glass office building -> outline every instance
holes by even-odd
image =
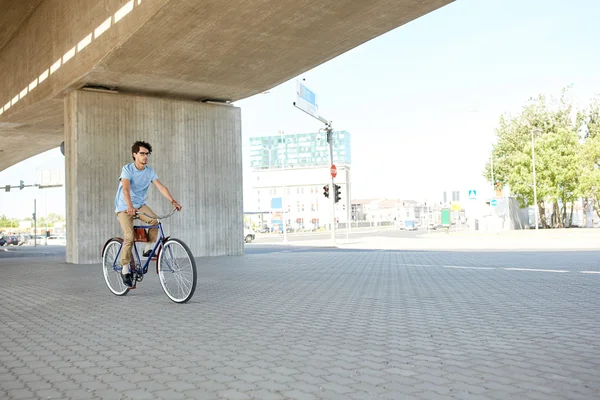
[[[324,132],[310,133],[275,135],[250,138],[250,165],[252,169],[257,170],[276,168],[282,168],[282,163],[285,168],[329,166],[329,146]],[[346,131],[333,131],[333,163],[339,166],[351,164],[351,134]]]

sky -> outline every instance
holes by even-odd
[[[502,0],[460,0],[374,39],[336,58],[261,94],[234,103],[241,108],[245,182],[249,182],[249,137],[275,134],[280,130],[290,134],[316,131],[324,125],[294,107],[296,78],[301,79],[317,94],[320,114],[333,122],[334,129],[352,133],[353,198],[371,198],[382,197],[440,201],[443,191],[476,189],[480,194],[490,190],[481,173],[489,155],[499,117],[504,113],[517,113],[530,98],[542,94],[558,96],[562,88],[572,84],[570,95],[577,106],[585,107],[592,96],[600,93],[600,53],[598,49],[600,2],[592,0]],[[64,215],[64,189],[30,189],[0,192],[0,213],[21,218],[30,216],[33,209],[33,199],[37,198],[39,217],[52,211]],[[0,185],[39,182],[39,169],[64,168],[64,158],[57,148],[0,172]],[[244,186],[245,209],[252,208],[250,186]]]

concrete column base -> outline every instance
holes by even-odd
[[[156,171],[160,180],[183,206],[183,211],[163,221],[166,235],[184,240],[196,256],[243,255],[243,223],[241,113],[239,108],[185,101],[85,91],[74,91],[65,98],[66,209],[67,225],[67,262],[81,264],[100,263],[103,245],[110,237],[123,235],[115,215],[114,198],[118,187],[121,168],[132,161],[131,147],[136,140],[148,141],[154,148],[148,164]],[[166,214],[172,209],[170,204],[152,184],[148,194],[148,204],[157,214]]]

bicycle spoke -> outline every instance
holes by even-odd
[[[183,302],[188,301],[195,289],[196,270],[194,261],[188,248],[177,239],[173,239],[164,245],[159,262],[159,278],[165,292],[174,302]]]
[[[129,289],[122,283],[121,272],[122,267],[118,259],[121,247],[121,243],[116,240],[112,240],[106,245],[103,257],[103,272],[106,283],[111,292],[116,295],[123,295],[127,293]]]

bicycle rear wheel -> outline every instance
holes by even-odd
[[[173,301],[177,303],[184,303],[190,300],[194,293],[196,285],[197,274],[195,260],[192,253],[186,244],[182,241],[178,239],[168,239],[163,245],[158,257],[158,274],[161,285],[166,295]]]
[[[129,292],[129,288],[123,284],[121,276],[121,268],[120,261],[117,257],[119,256],[122,243],[122,239],[112,238],[105,245],[102,256],[103,260],[103,274],[107,285],[110,291],[117,296],[121,296],[125,295]]]

